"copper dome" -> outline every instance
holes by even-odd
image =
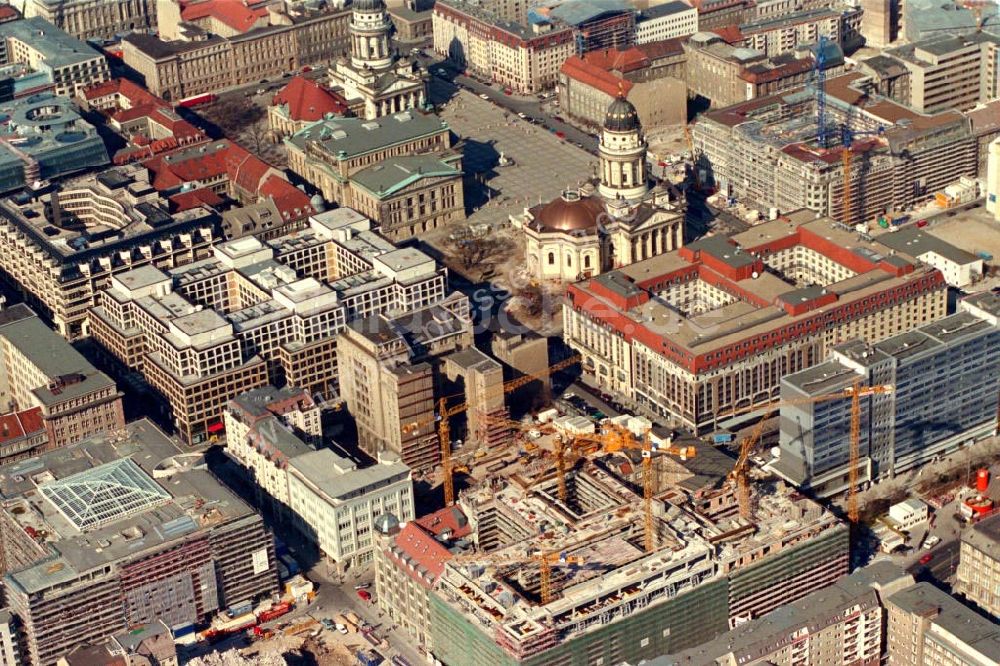
[[[596,197],[582,196],[578,191],[566,191],[562,196],[542,206],[534,208],[532,212],[534,222],[542,231],[557,231],[570,232],[580,230],[590,230],[596,227],[601,216],[605,214],[605,208],[602,200]]]

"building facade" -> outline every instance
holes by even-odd
[[[679,0],[654,5],[646,9],[641,10],[636,22],[635,43],[640,44],[687,36],[698,32],[698,12],[695,7]]]
[[[744,24],[739,27],[743,46],[763,52],[771,58],[794,50],[801,45],[818,43],[823,38],[838,45],[841,41],[842,15],[840,11],[827,8],[820,8],[796,12],[773,18],[768,18]]]
[[[1000,560],[1000,516],[991,516],[977,523],[970,528],[962,532],[959,555],[959,563],[957,571],[955,591],[990,616],[1000,619]]]
[[[201,19],[206,28],[188,21],[180,22],[177,35],[169,37],[161,20],[161,37],[142,34],[129,34],[122,41],[123,62],[144,78],[148,91],[168,101],[175,101],[225,88],[277,78],[316,63],[332,60],[346,50],[349,44],[350,11],[341,9],[311,9],[304,3],[276,5],[248,23],[241,24],[240,29],[219,32],[210,14]],[[234,5],[226,0],[208,0],[190,5],[191,12],[209,5]],[[255,27],[243,32],[247,24]],[[172,4],[169,0],[158,4]]]
[[[858,383],[862,386],[892,385],[892,393],[863,398],[859,449],[863,468],[860,481],[888,478],[936,459],[997,431],[996,397],[1000,388],[1000,326],[1000,298],[988,292],[969,298],[974,307],[877,342],[851,341],[831,349],[826,362],[781,378],[781,400],[799,401],[842,392]],[[779,445],[781,454],[773,468],[787,480],[825,497],[845,490],[849,472],[850,398],[782,406]]]
[[[527,27],[520,23],[513,23],[488,9],[481,4],[462,0],[448,0],[435,5],[433,15],[434,51],[447,57],[458,65],[521,94],[534,94],[553,87],[557,83],[559,69],[565,60],[575,52],[574,31],[569,25],[541,20]]]
[[[152,32],[156,30],[157,9],[155,0],[27,0],[24,4],[25,17],[39,17],[82,40],[91,39],[109,39],[115,36],[133,31],[142,32]]]
[[[869,243],[804,210],[726,239],[714,236],[569,286],[563,308],[564,340],[582,355],[583,378],[603,390],[624,396],[638,407],[700,431],[716,427],[726,415],[777,399],[781,377],[821,362],[835,343],[861,335],[874,342],[944,316],[946,285],[940,273],[898,253],[887,262]]]

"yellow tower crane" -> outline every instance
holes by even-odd
[[[451,461],[450,418],[468,410],[468,403],[462,402],[448,407],[449,396],[439,398],[437,413],[433,418],[411,423],[403,426],[403,432],[411,432],[427,425],[437,422],[437,426],[443,475],[444,497],[446,506],[453,504],[455,500],[454,493],[454,482]],[[549,376],[554,373],[572,366],[580,361],[580,356],[574,355],[550,366],[540,373],[532,375],[525,375],[503,383],[503,390],[504,394],[510,393],[532,382]]]
[[[758,423],[747,437],[742,440],[737,461],[729,475],[729,479],[736,484],[737,497],[741,516],[748,519],[752,517],[752,507],[748,474],[749,461],[759,443],[765,423],[775,411],[784,406],[811,404],[846,398],[851,399],[851,423],[849,465],[848,516],[851,523],[857,523],[859,516],[857,497],[858,473],[860,462],[860,398],[874,395],[891,393],[895,388],[891,385],[881,385],[863,386],[857,381],[853,385],[837,392],[805,398],[773,402],[763,407],[764,413]],[[758,410],[763,406],[757,406],[734,411],[733,415]]]
[[[457,555],[450,560],[455,563],[484,563],[496,565],[507,564],[517,564],[527,562],[533,562],[539,565],[540,593],[540,598],[543,605],[551,602],[553,598],[551,586],[551,575],[553,567],[566,566],[582,566],[586,563],[581,556],[568,556],[565,551],[551,551],[549,552],[540,552],[534,555],[504,554],[497,554],[485,553]]]

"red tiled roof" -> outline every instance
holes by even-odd
[[[21,16],[17,9],[7,4],[0,5],[0,21],[19,19]]]
[[[84,97],[89,100],[114,94],[118,92],[120,88],[120,83],[121,79],[114,79],[95,84],[84,89],[83,92]]]
[[[581,83],[598,89],[613,97],[624,91],[626,96],[633,86],[633,83],[596,66],[586,62],[578,56],[572,56],[564,62],[560,71],[568,77]]]
[[[645,53],[636,47],[632,47],[626,50],[607,49],[592,51],[582,54],[584,62],[606,71],[615,71],[626,73],[648,67],[650,63]]]
[[[189,21],[211,17],[240,32],[246,32],[254,27],[258,20],[267,16],[267,8],[251,8],[240,0],[204,0],[206,1],[187,4],[181,11],[182,20]]]
[[[395,546],[403,552],[404,557],[399,557],[390,549],[389,555],[400,564],[400,568],[421,585],[428,588],[440,577],[443,572],[445,563],[452,558],[452,554],[440,543],[416,523],[410,522],[404,526],[394,539]],[[410,563],[415,567],[424,569],[431,578],[429,582],[410,569]]]
[[[28,410],[0,415],[0,444],[42,431],[44,427],[41,415],[41,407],[36,407]]]
[[[446,507],[417,519],[417,523],[433,535],[438,536],[447,531],[451,531],[451,538],[461,538],[471,533],[471,526],[460,508],[453,506]]]
[[[209,188],[201,188],[169,196],[168,200],[171,205],[172,212],[179,212],[199,207],[205,205],[214,207],[223,203],[222,198]]]
[[[288,105],[288,116],[293,120],[300,121],[313,121],[320,120],[328,113],[343,115],[348,111],[348,106],[343,98],[328,90],[317,83],[302,76],[296,76],[280,91],[274,96],[273,105]]]
[[[258,193],[260,197],[270,197],[274,202],[284,221],[296,221],[306,218],[314,212],[309,197],[281,176],[272,174],[265,180]]]
[[[711,31],[720,37],[729,44],[734,45],[741,43],[743,40],[743,36],[738,25],[728,25],[712,29]]]

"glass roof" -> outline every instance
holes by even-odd
[[[80,531],[97,527],[143,511],[170,500],[171,496],[148,475],[132,459],[123,459],[101,465],[62,479],[41,484],[37,489]]]

